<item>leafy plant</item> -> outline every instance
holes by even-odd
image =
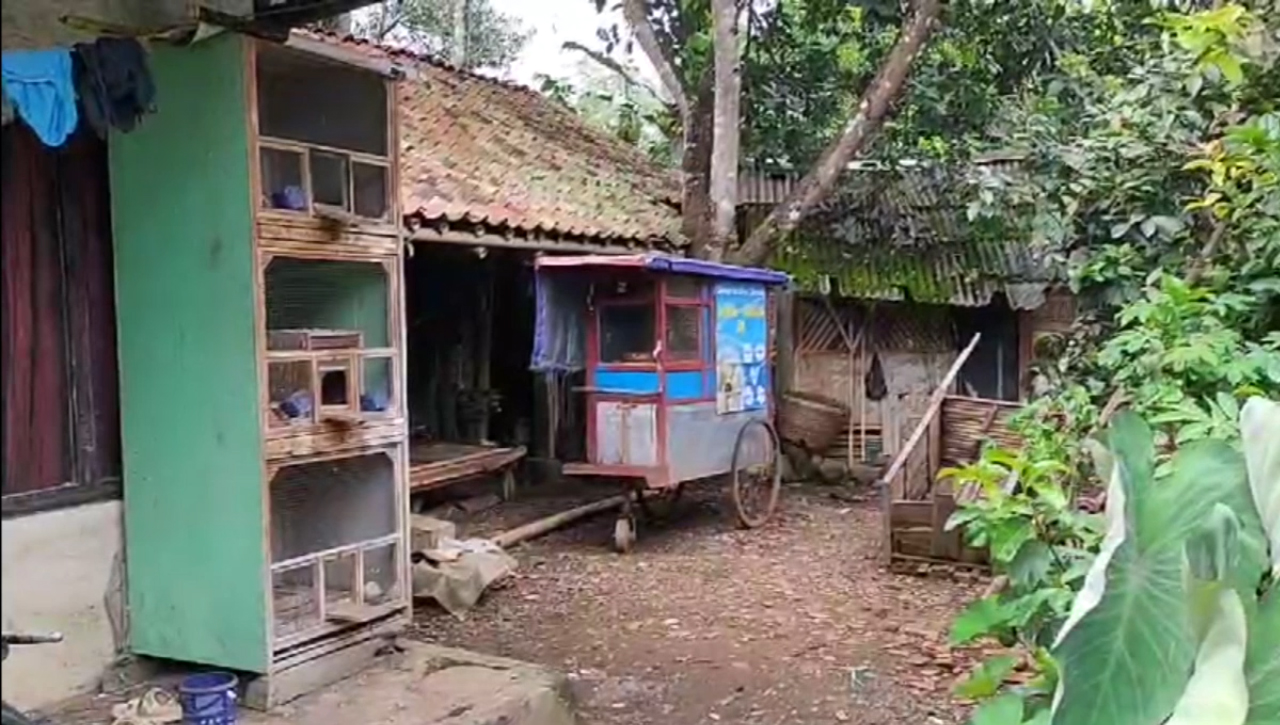
[[[989,636],[1029,648],[1042,675],[1022,687],[1002,685],[1017,663],[1017,657],[1003,654],[986,662],[956,689],[960,696],[984,701],[971,722],[993,725],[1125,723],[1131,725],[1265,725],[1280,719],[1280,568],[1280,403],[1254,397],[1240,409],[1244,455],[1223,441],[1203,440],[1181,447],[1168,462],[1168,475],[1158,478],[1155,434],[1136,412],[1122,413],[1103,435],[1105,445],[1095,446],[1096,466],[1108,482],[1105,535],[1091,564],[1075,557],[1074,566],[1052,559],[1032,576],[1018,575],[1016,564],[1022,552],[1045,548],[1045,538],[1026,539],[1012,557],[995,558],[995,567],[1010,574],[1009,591],[975,602],[953,623],[954,644]],[[951,475],[992,477],[991,466],[1010,472],[1030,469],[1007,454],[988,455],[979,464]],[[971,507],[953,522],[983,526]],[[1025,496],[1053,488],[1033,477]],[[986,486],[1006,506],[1009,486]],[[1022,511],[1029,503],[1011,504]]]
[[[1271,512],[1280,481],[1280,404],[1255,397],[1242,410],[1244,458],[1223,441],[1198,441],[1176,452],[1167,479],[1156,481],[1154,434],[1135,413],[1122,414],[1106,434],[1111,456],[1107,507],[1108,533],[1051,651],[1062,671],[1051,717],[1055,725],[1111,722],[1138,725],[1209,723],[1216,725],[1264,725],[1280,716],[1280,650],[1273,646],[1280,630],[1280,596],[1266,570],[1280,559],[1280,552],[1270,551],[1267,537],[1275,538],[1280,522]]]
[[[948,530],[964,526],[969,544],[987,548],[996,570],[1009,577],[1010,586],[1001,594],[974,602],[953,624],[951,642],[962,645],[982,636],[992,636],[1008,646],[1020,641],[1032,650],[1045,639],[1045,633],[1064,618],[1074,590],[1072,584],[1080,579],[1092,556],[1087,553],[1100,537],[1095,518],[1076,511],[1071,504],[1071,494],[1064,484],[1068,467],[1053,459],[1036,459],[991,447],[974,463],[961,468],[944,469],[939,475],[952,480],[957,490],[977,489],[972,501],[953,514],[947,524]]]

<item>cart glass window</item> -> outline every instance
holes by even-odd
[[[655,318],[653,305],[648,304],[616,304],[602,306],[600,312],[601,361],[606,364],[629,363],[653,363],[655,343]]]
[[[666,309],[667,326],[664,343],[668,360],[678,362],[689,362],[701,360],[701,332],[703,313],[703,308],[696,305],[668,305]]]

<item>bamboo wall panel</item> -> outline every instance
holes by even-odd
[[[1019,404],[955,396],[949,396],[944,403],[942,411],[942,459],[947,465],[971,462],[980,454],[983,443],[990,440],[1001,447],[1015,450],[1021,447],[1021,439],[1009,429],[1009,421],[1021,408]]]

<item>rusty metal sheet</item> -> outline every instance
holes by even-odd
[[[651,466],[658,464],[657,407],[652,403],[635,403],[624,401],[604,401],[597,404],[595,409],[597,442],[595,463],[601,464]]]
[[[687,481],[730,472],[734,447],[740,429],[751,419],[767,419],[767,411],[760,410],[718,415],[714,400],[671,407],[668,411],[668,458],[672,481]]]

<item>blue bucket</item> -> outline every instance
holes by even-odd
[[[179,687],[179,698],[185,725],[234,725],[237,721],[237,710],[236,705],[238,678],[231,673],[211,672],[189,676],[182,681]]]

